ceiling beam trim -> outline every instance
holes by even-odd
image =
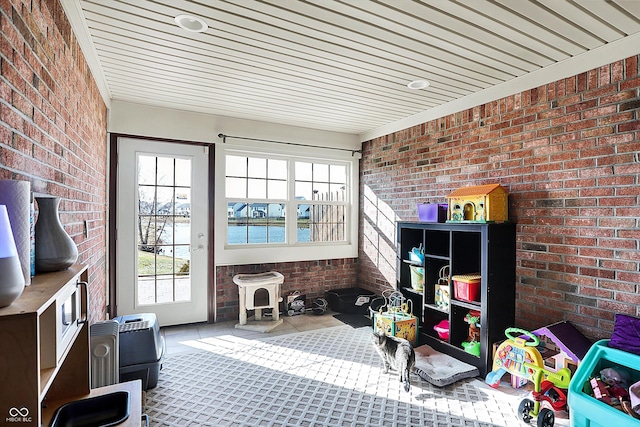
[[[69,21],[77,41],[84,55],[85,59],[100,93],[107,108],[110,108],[111,96],[105,75],[101,66],[97,52],[92,40],[92,38],[81,7],[77,0],[60,0],[64,11]]]
[[[449,102],[366,132],[360,133],[360,141],[363,142],[433,120],[451,114],[546,84],[591,70],[636,55],[640,54],[640,32],[594,49],[585,53],[538,70],[523,76]]]

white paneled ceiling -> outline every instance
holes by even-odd
[[[588,64],[610,59],[603,52],[620,59],[640,52],[640,0],[259,0],[62,0],[64,6],[105,98],[218,115],[371,136],[426,111],[441,111],[448,103],[460,110],[460,101],[506,85],[517,88],[516,82],[548,70],[541,78],[549,80],[575,74],[576,64]],[[181,13],[201,17],[210,27],[203,33],[190,33],[178,27],[173,18]],[[413,91],[405,85],[415,79],[428,79],[430,87]]]

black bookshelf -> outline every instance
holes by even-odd
[[[493,359],[493,344],[505,340],[504,330],[515,325],[515,224],[444,223],[398,222],[397,227],[398,250],[397,257],[397,286],[406,296],[414,301],[414,313],[420,317],[420,344],[427,344],[437,350],[477,367],[483,377],[491,370]],[[447,311],[435,305],[435,288],[440,270],[444,265],[449,265],[449,277],[474,273],[481,274],[479,301],[467,301],[455,298],[454,284],[451,279],[449,286],[450,303]],[[407,261],[409,251],[421,244],[425,250],[424,273],[424,288],[422,292],[415,291],[411,285],[410,265]],[[480,355],[476,356],[466,351],[462,346],[469,336],[469,325],[464,319],[471,309],[480,311]],[[444,319],[450,320],[449,341],[441,339],[433,327]]]

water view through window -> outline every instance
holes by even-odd
[[[226,172],[225,193],[227,200],[227,245],[264,244],[280,244],[345,241],[347,192],[347,166],[343,164],[334,164],[242,156],[226,155]],[[295,242],[288,242],[288,227],[295,227]],[[287,212],[296,214],[293,218],[288,218]]]

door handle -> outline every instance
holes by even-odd
[[[88,320],[88,300],[89,296],[88,291],[88,283],[84,281],[77,282],[77,287],[84,287],[84,299],[81,292],[80,296],[81,306],[81,314],[82,318],[78,319],[78,324],[85,324]]]

